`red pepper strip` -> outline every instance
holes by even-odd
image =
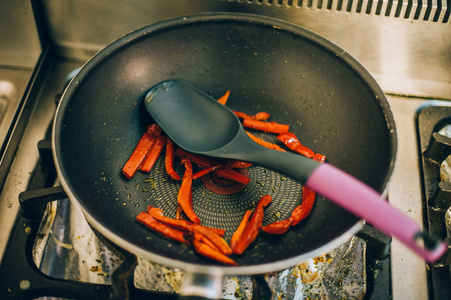
[[[198,179],[207,174],[214,171],[215,170],[222,168],[224,168],[224,165],[220,164],[207,168],[205,168],[197,172],[193,175],[193,180],[194,180]]]
[[[162,129],[160,128],[158,124],[149,124],[147,128],[147,134],[148,132],[151,136],[158,137],[161,133]]]
[[[164,216],[163,212],[161,209],[149,206],[148,205],[147,211],[153,218],[169,226],[184,232],[186,233],[190,233],[191,231],[190,227],[192,223],[189,222],[185,220],[178,219],[174,219]]]
[[[249,219],[251,216],[252,212],[251,210],[247,210],[242,219],[238,227],[234,233],[233,233],[230,244],[232,249],[233,249],[237,246],[236,245],[240,239],[248,223]]]
[[[174,144],[168,137],[166,144],[165,166],[167,174],[173,179],[179,181],[181,180],[180,176],[174,171],[173,166],[174,155],[175,151]]]
[[[282,234],[286,233],[289,228],[290,228],[292,223],[292,219],[290,218],[288,218],[288,219],[275,222],[274,222],[263,227],[262,228],[263,231],[269,234]]]
[[[253,165],[252,163],[241,161],[235,160],[231,160],[231,161],[226,163],[225,166],[228,168],[237,168],[235,169],[247,168]]]
[[[232,112],[239,118],[244,119],[252,119],[252,116],[247,114],[243,112],[235,111]]]
[[[182,162],[185,167],[185,171],[180,189],[178,195],[177,199],[178,203],[182,208],[187,217],[193,222],[198,224],[201,222],[199,218],[195,213],[193,209],[192,202],[192,177],[193,171],[191,162],[186,158],[182,158]]]
[[[220,164],[219,162],[212,158],[204,156],[194,154],[186,151],[180,148],[176,149],[176,154],[181,157],[185,157],[189,159],[193,163],[202,168],[208,168]],[[245,184],[249,183],[250,179],[242,174],[232,169],[226,168],[228,169],[218,169],[214,171],[218,177],[220,177],[228,179]]]
[[[193,234],[191,239],[194,247],[195,251],[204,256],[217,261],[225,264],[237,266],[239,264],[233,260],[220,252],[217,251],[202,241],[204,241],[205,240],[203,236],[197,233]]]
[[[312,159],[317,161],[321,163],[324,163],[326,159],[326,156],[318,153],[315,153],[313,157],[312,158]]]
[[[303,186],[303,192],[301,201],[302,201],[300,205],[293,210],[290,218],[292,221],[292,226],[295,226],[309,215],[313,207],[317,193],[305,186]],[[325,161],[326,157],[323,155],[318,153],[313,156],[312,160],[313,159],[322,163]]]
[[[281,134],[277,136],[277,140],[278,139],[282,142],[291,150],[305,156],[309,158],[312,158],[315,153],[312,150],[305,146],[301,144],[299,140],[294,134],[290,132],[286,132]]]
[[[192,236],[196,235],[201,241],[203,243],[210,247],[217,252],[221,253],[223,255],[219,248],[217,247],[209,240],[203,235],[202,234],[193,232],[191,236]]]
[[[258,112],[257,114],[253,115],[249,115],[243,112],[235,111],[233,111],[235,115],[239,118],[244,119],[251,119],[261,121],[265,121],[269,119],[270,115],[269,113],[263,112]]]
[[[262,227],[263,218],[264,214],[264,208],[272,201],[272,197],[269,195],[263,195],[260,199],[253,213],[251,218],[242,235],[240,239],[236,245],[232,250],[234,254],[242,254],[247,248],[256,238],[258,236],[259,232]]]
[[[220,236],[223,237],[225,234],[226,230],[224,229],[210,227],[204,226],[205,227],[209,229],[210,230],[212,230]],[[202,226],[201,224],[200,226]]]
[[[229,91],[225,91],[227,92],[217,100],[218,102],[224,105],[226,105],[228,99],[230,94],[230,90],[227,90]]]
[[[176,219],[181,220],[182,218],[181,214],[182,210],[181,206],[179,205],[177,205],[176,214]]]
[[[303,189],[302,200],[301,204],[294,209],[291,214],[290,218],[292,221],[292,226],[295,226],[309,215],[313,207],[316,195],[316,193],[305,186],[303,186],[302,191]]]
[[[160,135],[155,141],[149,152],[147,157],[142,164],[140,168],[140,170],[144,172],[148,172],[152,169],[160,155],[166,143],[167,137],[162,135]]]
[[[274,122],[268,122],[260,121],[252,119],[244,119],[243,122],[243,126],[245,127],[254,129],[267,132],[276,133],[284,133],[289,131],[289,125],[281,124]]]
[[[186,244],[190,244],[189,240],[186,239],[183,232],[166,225],[156,220],[149,214],[145,212],[141,212],[136,218],[137,221],[152,230],[163,235],[164,236],[169,238]]]
[[[232,250],[231,249],[225,240],[213,230],[207,227],[196,224],[191,225],[193,232],[202,234],[203,235],[213,243],[221,252],[222,253],[227,256],[232,254]]]
[[[201,168],[206,168],[214,166],[219,164],[219,162],[214,159],[210,157],[194,154],[186,151],[181,148],[177,148],[175,153],[180,157],[184,157],[188,158],[191,162],[195,164]]]
[[[122,169],[122,171],[126,178],[130,180],[136,173],[148,155],[150,150],[161,131],[161,128],[157,124],[149,125],[147,131],[141,137],[137,145],[132,153],[130,157]]]
[[[261,121],[265,121],[269,119],[270,115],[269,113],[265,112],[259,112],[251,117],[253,118],[253,119]]]
[[[248,177],[230,168],[226,168],[222,169],[218,169],[214,171],[215,173],[218,177],[227,179],[244,184],[248,184],[249,183],[251,179]]]
[[[147,211],[149,214],[157,220],[167,225],[175,228],[185,232],[191,232],[191,225],[193,225],[193,223],[189,221],[181,219],[175,219],[164,216],[164,214],[162,210],[158,208],[155,208],[151,206],[148,206]],[[223,236],[225,235],[226,230],[222,229],[209,227],[201,225],[197,225],[200,226],[205,227],[209,230],[212,230],[222,237]]]
[[[286,151],[279,146],[275,144],[265,141],[259,138],[247,131],[246,130],[247,135],[255,142],[260,145],[270,149],[286,152]]]

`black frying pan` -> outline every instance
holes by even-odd
[[[135,221],[135,217],[149,205],[160,207],[169,216],[175,216],[177,190],[180,184],[167,179],[161,159],[150,174],[139,173],[130,181],[121,175],[121,169],[151,120],[141,103],[148,88],[163,80],[175,78],[185,80],[217,98],[230,88],[231,94],[228,105],[231,109],[253,114],[259,111],[271,112],[271,120],[288,124],[305,145],[327,156],[328,162],[353,175],[380,192],[385,190],[394,165],[396,146],[395,124],[386,99],[380,88],[364,68],[342,49],[313,33],[293,25],[272,19],[241,14],[212,14],[176,19],[142,28],[117,40],[94,56],[80,71],[66,89],[56,115],[53,135],[54,155],[60,179],[71,200],[78,204],[91,225],[113,242],[134,253],[165,265],[200,272],[214,268],[225,274],[245,274],[271,271],[286,268],[323,253],[344,242],[361,228],[362,221],[332,203],[318,196],[311,216],[282,236],[273,236],[262,233],[244,255],[234,257],[240,267],[227,267],[195,254],[191,248],[166,239],[150,231]],[[232,195],[220,195],[210,192],[200,180],[194,184],[194,208],[205,225],[227,229],[227,240],[231,237],[245,211],[253,208],[260,195],[271,194],[275,199],[267,209],[264,224],[288,217],[292,209],[300,203],[301,187],[299,183],[264,168],[253,166],[248,171],[252,181],[244,190]],[[276,141],[273,134],[259,134],[267,141]]]

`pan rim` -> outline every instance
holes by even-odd
[[[381,108],[385,115],[386,122],[389,127],[392,150],[390,163],[390,167],[384,179],[384,184],[381,188],[385,193],[388,189],[388,185],[393,172],[396,155],[397,143],[395,124],[389,105],[382,90],[373,78],[363,66],[349,54],[341,48],[325,38],[313,32],[291,23],[269,17],[239,13],[209,13],[176,18],[143,27],[123,36],[105,47],[84,64],[78,73],[67,86],[56,111],[52,131],[52,149],[57,173],[63,187],[71,201],[82,211],[84,216],[91,225],[103,235],[114,243],[141,257],[147,258],[160,264],[196,273],[209,273],[213,270],[219,270],[224,275],[240,275],[264,273],[280,270],[296,265],[310,258],[318,256],[339,246],[348,240],[363,227],[364,221],[360,219],[344,233],[320,247],[303,254],[274,262],[256,265],[238,266],[231,267],[218,265],[195,264],[158,255],[134,244],[122,238],[97,221],[80,203],[66,178],[58,144],[59,140],[60,121],[71,96],[76,89],[76,85],[89,74],[92,69],[102,62],[105,56],[109,55],[137,39],[141,39],[145,35],[192,23],[219,21],[229,21],[270,26],[302,37],[320,46],[333,53],[359,75],[363,81],[379,101]]]

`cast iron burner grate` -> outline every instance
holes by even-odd
[[[451,138],[438,133],[443,127],[451,125],[451,106],[440,106],[430,105],[423,108],[418,112],[417,119],[417,125],[419,141],[419,146],[422,170],[423,188],[423,199],[425,219],[427,222],[426,226],[432,234],[446,240],[450,240],[450,236],[447,236],[447,231],[445,219],[446,212],[451,208],[451,182],[441,181],[440,174],[440,168],[441,164],[451,153]],[[451,299],[451,280],[450,259],[445,258],[428,268],[428,278],[430,289],[430,299]]]

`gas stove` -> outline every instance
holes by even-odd
[[[385,91],[396,122],[398,138],[398,154],[388,193],[391,204],[444,239],[451,230],[449,223],[449,184],[437,177],[441,163],[451,151],[444,131],[439,129],[451,123],[449,110],[451,93],[449,50],[444,50],[447,59],[442,66],[424,72],[424,80],[419,80],[411,74],[424,67],[422,61],[416,64],[394,53],[391,48],[403,44],[401,52],[413,54],[404,48],[416,40],[410,31],[401,42],[394,39],[406,22],[413,23],[411,29],[420,34],[424,27],[433,27],[449,35],[449,8],[445,4],[415,9],[402,3],[371,2],[321,1],[263,1],[211,1],[209,6],[201,0],[195,8],[190,1],[181,1],[177,9],[158,2],[160,15],[148,7],[140,8],[151,13],[144,19],[137,3],[127,11],[139,17],[124,23],[123,29],[112,23],[110,27],[99,24],[114,15],[124,17],[117,8],[84,3],[92,11],[98,10],[105,13],[97,21],[81,15],[87,8],[49,1],[33,2],[43,42],[43,52],[23,97],[22,112],[15,121],[15,126],[24,128],[23,134],[12,132],[10,138],[17,140],[17,153],[9,160],[10,168],[6,174],[0,199],[0,252],[2,256],[0,275],[4,279],[0,284],[0,295],[10,298],[56,297],[61,298],[175,298],[184,276],[182,271],[149,262],[124,251],[98,235],[85,221],[80,211],[73,207],[59,184],[54,172],[49,139],[49,132],[57,102],[69,78],[96,50],[121,34],[136,28],[141,21],[143,25],[171,17],[207,11],[243,11],[264,14],[289,20],[317,32],[342,46],[367,67]],[[451,296],[449,264],[428,265],[398,242],[366,226],[359,234],[346,243],[312,262],[303,262],[291,269],[259,276],[238,276],[224,278],[221,297],[228,299],[264,299],[282,297],[289,299],[315,298],[388,299],[443,299]],[[373,33],[395,45],[382,42],[376,55],[344,32],[353,32],[355,24],[361,24]],[[89,33],[82,30],[88,18],[97,28]],[[61,18],[70,14],[74,22],[68,26]],[[335,29],[328,25],[332,20],[337,22]],[[451,41],[444,39],[444,49]],[[431,117],[434,110],[443,111]],[[439,52],[440,45],[431,51]],[[385,29],[374,29],[382,24]],[[78,25],[80,32],[74,33]]]

